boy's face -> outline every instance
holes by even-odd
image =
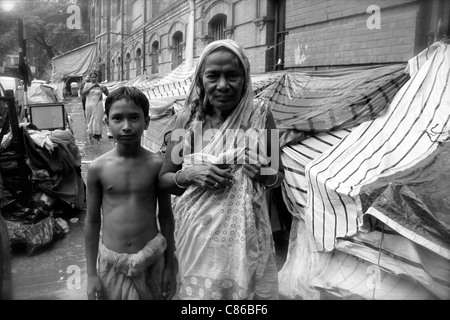
[[[112,136],[118,142],[116,143],[129,144],[138,142],[140,143],[143,132],[148,128],[149,122],[149,117],[145,118],[142,108],[138,106],[131,100],[122,99],[122,100],[117,101],[112,104],[109,113],[108,122]]]

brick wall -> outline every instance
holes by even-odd
[[[309,1],[287,0],[286,19],[286,26],[289,32],[286,38],[285,68],[323,67],[359,64],[380,63],[405,62],[414,56],[415,41],[417,30],[418,12],[419,6],[416,1],[408,0],[347,0]],[[371,4],[380,7],[379,20],[373,20],[374,14],[366,12]],[[379,22],[379,28],[368,28],[368,19],[370,23]]]
[[[421,29],[419,9],[421,3],[427,0],[286,0],[286,29],[288,33],[284,42],[285,52],[284,66],[289,69],[316,68],[330,68],[342,66],[364,64],[405,62],[418,53],[419,48],[417,39]],[[222,13],[227,15],[227,27],[234,25],[234,32],[230,37],[244,46],[249,57],[253,73],[261,73],[270,71],[274,64],[273,57],[274,12],[270,8],[274,5],[268,0],[248,0],[234,1],[196,0],[194,47],[194,58],[199,57],[207,44],[204,40],[207,24],[215,14]],[[172,58],[168,48],[171,35],[171,26],[175,23],[181,23],[185,42],[189,13],[188,2],[181,0],[171,0],[170,4],[161,16],[150,19],[145,27],[147,31],[147,42],[154,34],[158,34],[161,52],[159,58],[159,75],[170,73],[172,66]],[[369,22],[373,22],[374,13],[366,11],[372,4],[380,8],[379,17],[379,28],[370,28]],[[112,56],[121,48],[113,43],[111,52]],[[132,40],[127,38],[125,47],[131,44]],[[147,71],[150,58],[147,56]],[[150,52],[147,43],[146,54]]]
[[[196,2],[195,37],[194,56],[199,57],[207,44],[201,39],[205,34],[208,20],[218,13],[227,13],[227,26],[229,27],[233,23],[235,28],[231,38],[246,48],[246,53],[250,61],[252,73],[261,73],[265,72],[266,62],[266,56],[267,42],[265,28],[260,29],[254,22],[257,17],[256,7],[258,2],[254,0],[236,1],[234,9],[234,24],[231,13],[232,1],[215,1],[208,0],[201,2]],[[261,10],[260,13],[261,16],[266,14],[265,10]],[[204,16],[201,15],[202,9],[204,5]]]

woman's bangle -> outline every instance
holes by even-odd
[[[183,170],[179,170],[175,173],[174,178],[174,180],[175,184],[180,188],[185,189],[188,187],[181,186],[177,181],[177,175]]]
[[[279,179],[278,174],[278,172],[276,172],[276,178],[274,182],[268,185],[265,185],[266,189],[269,189],[275,186],[276,186],[276,183],[277,185]]]

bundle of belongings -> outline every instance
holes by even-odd
[[[3,193],[1,199],[1,212],[7,223],[12,245],[19,244],[25,244],[28,255],[47,245],[52,241],[65,236],[69,231],[68,225],[62,217],[67,210],[82,209],[85,203],[85,187],[81,174],[81,155],[73,135],[69,129],[64,130],[40,131],[31,124],[22,123],[19,130],[24,139],[25,155],[31,191],[25,201],[18,198],[24,188],[24,182],[13,174],[9,173],[3,177]],[[17,161],[1,162],[2,175],[7,172],[14,172],[17,166]],[[8,151],[11,139],[7,133],[2,139],[1,148],[4,152]]]
[[[450,135],[450,45],[442,42],[436,42],[405,64],[404,69],[408,77],[400,82],[394,77],[389,82],[396,82],[396,91],[386,99],[384,110],[376,113],[371,99],[360,110],[372,116],[361,122],[340,122],[341,114],[313,113],[320,121],[310,118],[291,126],[292,133],[284,136],[285,145],[282,150],[283,165],[286,169],[286,178],[282,185],[285,203],[293,216],[287,260],[279,273],[281,295],[296,299],[321,299],[325,296],[338,299],[369,299],[386,300],[437,299],[448,300],[450,296],[450,151],[449,139]],[[321,92],[305,84],[299,92],[301,96]],[[346,110],[354,110],[355,105],[348,105]],[[306,129],[320,128],[315,132]]]

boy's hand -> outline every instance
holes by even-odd
[[[163,274],[162,285],[162,299],[165,300],[171,300],[175,294],[177,289],[177,285],[175,271],[173,267],[166,267],[164,270]]]
[[[87,286],[87,292],[88,300],[103,300],[103,294],[102,285],[99,277],[97,275],[95,276],[88,277]]]

